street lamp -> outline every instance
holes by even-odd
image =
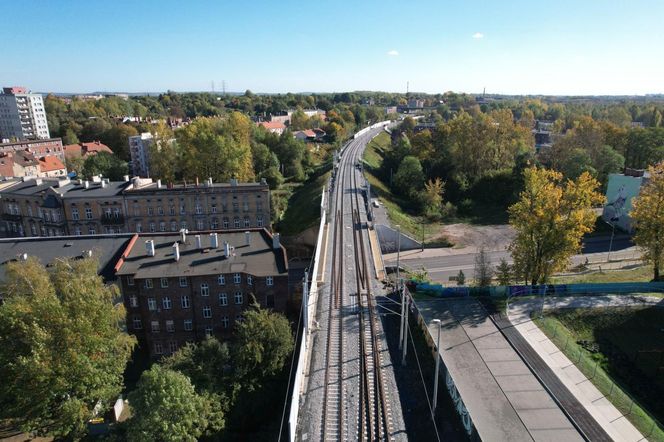
[[[615,224],[619,219],[619,217],[613,217],[611,218],[610,219],[610,224],[612,228],[612,233],[611,235],[609,249],[607,257],[607,263],[610,262],[610,258],[615,231]]]
[[[436,347],[436,361],[434,387],[433,396],[433,400],[432,415],[435,415],[435,411],[437,406],[438,384],[439,373],[440,359],[441,358],[440,351],[441,320],[439,319],[434,319],[432,322],[438,326],[437,340]]]
[[[400,225],[396,225],[397,229],[397,288],[400,280],[400,229]]]

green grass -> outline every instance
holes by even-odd
[[[565,276],[556,276],[551,278],[553,284],[593,283],[606,283],[629,282],[648,282],[652,280],[653,274],[651,266],[642,266],[633,269],[625,270],[606,270],[601,273],[597,272],[579,275]]]
[[[613,308],[596,310],[562,310],[547,314],[542,318],[533,319],[542,330],[559,348],[639,431],[651,441],[664,441],[664,429],[655,422],[654,418],[662,420],[664,416],[664,408],[660,398],[664,391],[664,378],[661,374],[664,348],[664,332],[661,327],[664,322],[664,308]]]
[[[323,188],[328,182],[331,172],[331,163],[329,162],[318,167],[312,176],[303,184],[293,189],[282,217],[277,226],[277,230],[284,235],[295,235],[317,224],[320,219],[320,210],[321,196]]]
[[[411,214],[404,208],[408,206],[407,201],[391,192],[387,184],[380,180],[376,173],[382,165],[384,152],[391,147],[390,135],[384,132],[373,139],[367,146],[364,152],[363,159],[365,166],[364,173],[372,188],[372,192],[377,196],[386,209],[389,220],[393,226],[399,225],[404,232],[420,242],[424,229],[425,245],[432,247],[450,247],[451,243],[443,236],[438,233],[441,229],[441,223],[433,222],[424,217]]]

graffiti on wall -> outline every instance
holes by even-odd
[[[469,413],[459,393],[449,372],[446,369],[446,386],[455,407],[461,419],[464,429],[469,436],[473,434],[473,426],[471,418]]]

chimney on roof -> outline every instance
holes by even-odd
[[[161,189],[162,186],[161,179],[158,179],[156,183],[157,187],[157,189]]]
[[[104,179],[101,182],[101,186],[102,188],[106,188],[108,185],[108,181]]]
[[[125,175],[124,174],[123,179],[124,182],[128,182],[129,180],[129,175]]]
[[[199,179],[200,178],[196,177],[195,182],[196,187],[199,187]]]
[[[132,180],[132,188],[134,189],[138,189],[140,185],[140,178],[138,177],[133,177]]]
[[[44,182],[43,181],[41,178],[36,178],[35,181],[35,185],[39,186],[40,185]]]
[[[201,235],[199,234],[197,235],[195,235],[196,244],[196,248],[198,249],[202,249]]]
[[[179,246],[178,241],[174,242],[172,247],[174,256],[176,262],[179,261],[180,257]]]
[[[216,249],[218,248],[218,237],[217,233],[211,233],[210,236],[210,240],[211,248]]]
[[[238,184],[238,180],[234,178],[231,178],[230,183],[232,187],[236,187]]]
[[[183,244],[185,244],[186,240],[186,235],[188,232],[187,230],[183,228],[184,229],[180,229],[180,242]]]
[[[152,240],[146,240],[145,243],[146,251],[148,255],[149,256],[154,257],[155,255],[155,250],[154,241]]]
[[[87,180],[86,180],[82,183],[84,184],[84,188],[87,189],[89,188],[90,182]]]
[[[245,243],[248,247],[251,243],[251,232],[249,231],[245,231]]]
[[[279,233],[275,233],[273,237],[273,249],[278,249],[281,247],[280,242],[280,235]]]
[[[88,258],[92,257],[93,251],[90,249],[83,251],[83,257],[87,257]]]
[[[27,261],[28,257],[28,254],[27,253],[24,253],[20,254],[20,260],[23,261]]]
[[[226,258],[230,258],[230,245],[229,243],[225,241],[224,244],[224,255]]]
[[[208,184],[211,188],[213,185],[213,181],[212,177],[209,177],[208,180]]]

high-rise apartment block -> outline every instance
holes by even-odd
[[[44,104],[42,95],[28,92],[26,88],[22,87],[5,87],[0,95],[0,140],[48,139],[50,137]]]
[[[147,132],[136,136],[129,137],[129,147],[131,158],[131,163],[132,173],[137,176],[144,177],[149,177],[150,171],[149,149],[153,142],[153,137],[151,133]]]

